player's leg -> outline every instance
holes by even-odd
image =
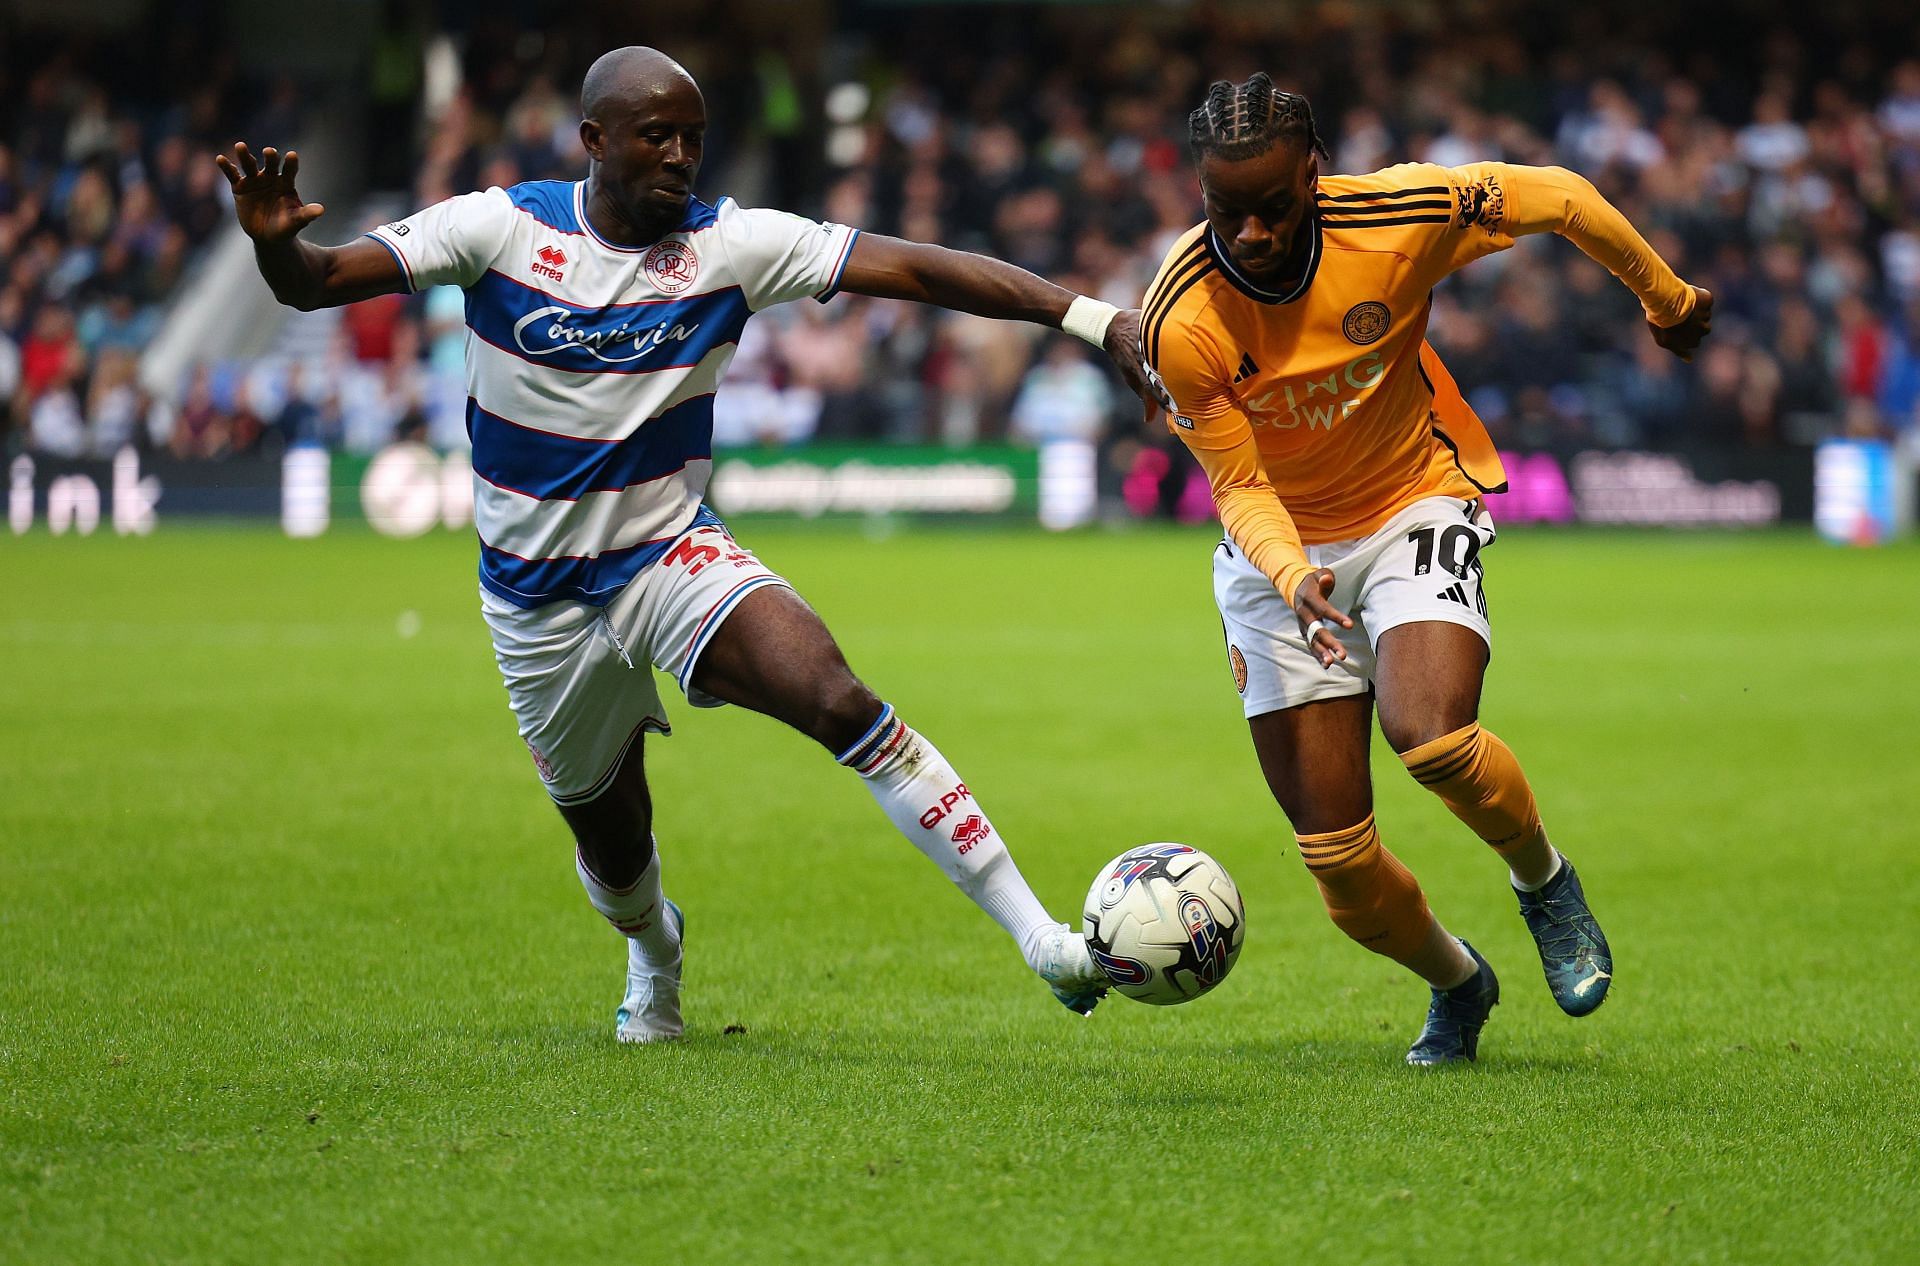
[[[1360,945],[1405,965],[1429,984],[1432,996],[1425,1025],[1407,1054],[1407,1062],[1422,1066],[1474,1060],[1481,1027],[1498,999],[1498,985],[1490,967],[1470,946],[1449,934],[1432,914],[1415,877],[1381,842],[1373,815],[1368,755],[1371,732],[1371,697],[1360,695],[1318,701],[1250,718],[1249,725],[1264,778],[1294,827],[1302,858],[1319,887],[1332,922]]]
[[[652,832],[652,806],[644,769],[644,734],[637,734],[602,791],[589,800],[556,804],[576,840],[576,873],[593,907],[629,942],[627,987],[616,1016],[618,1037],[623,1041],[644,1042],[674,1038],[684,1032],[680,1008],[683,920],[678,906],[663,895],[660,860]]]
[[[620,644],[609,611],[566,601],[524,611],[483,592],[483,608],[519,729],[544,785],[575,837],[576,873],[593,907],[627,939],[627,985],[617,1015],[617,1037],[639,1043],[676,1037],[682,1032],[679,999],[681,923],[678,910],[661,892],[659,859],[652,835],[652,808],[644,771],[644,731],[666,732],[665,714],[647,666],[632,667]]]
[[[1369,759],[1372,700],[1363,694],[1312,702],[1249,718],[1249,728],[1264,779],[1294,829],[1302,859],[1317,883],[1332,922],[1363,947],[1397,961],[1438,989],[1455,987],[1475,973],[1473,960],[1433,917],[1418,882],[1404,864],[1382,845],[1373,814]]]
[[[819,615],[783,582],[758,585],[725,611],[683,663],[668,666],[690,685],[690,697],[734,704],[773,717],[815,740],[857,773],[894,826],[1014,938],[1027,962],[1051,985],[1064,1004],[1083,1013],[1091,1009],[1106,985],[1078,933],[1051,919],[1027,883],[974,793],[935,747],[911,729],[854,674]]]
[[[1478,723],[1478,706],[1488,655],[1487,643],[1478,629],[1450,621],[1420,621],[1396,626],[1379,635],[1376,676],[1382,731],[1415,778],[1437,794],[1455,815],[1507,861],[1522,913],[1535,937],[1549,985],[1559,1005],[1570,1014],[1587,1015],[1604,1000],[1613,974],[1610,948],[1585,899],[1577,874],[1549,843],[1529,783],[1510,748]]]
[[[1400,962],[1428,982],[1433,994],[1425,1028],[1408,1053],[1409,1062],[1424,1065],[1474,1059],[1479,1031],[1498,997],[1497,982],[1482,959],[1438,924],[1413,874],[1382,845],[1374,817],[1369,760],[1372,712],[1368,683],[1375,661],[1363,612],[1352,630],[1339,632],[1348,658],[1324,670],[1304,642],[1292,610],[1260,571],[1224,541],[1214,553],[1214,590],[1227,641],[1228,659],[1267,785],[1294,826],[1300,853],[1336,926],[1362,946]],[[1335,606],[1352,610],[1367,574],[1367,557],[1349,547],[1323,547],[1314,561],[1336,569]]]
[[[1541,824],[1533,793],[1512,751],[1496,736],[1478,725],[1478,709],[1489,646],[1475,628],[1452,622],[1422,621],[1393,626],[1378,637],[1378,698],[1382,732],[1416,779],[1436,793],[1451,811],[1508,862],[1516,887],[1532,890],[1549,878],[1559,863]]]

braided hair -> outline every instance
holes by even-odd
[[[1324,158],[1329,154],[1317,131],[1309,101],[1300,94],[1277,90],[1266,72],[1258,72],[1239,85],[1217,80],[1209,86],[1204,104],[1189,114],[1189,140],[1197,158],[1212,156],[1232,162],[1261,155],[1282,139],[1296,140]]]

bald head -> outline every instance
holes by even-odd
[[[686,213],[702,157],[706,124],[705,103],[696,82],[680,64],[657,50],[638,45],[611,50],[593,62],[582,83],[580,138],[591,163],[587,191],[589,220],[606,239],[628,246],[643,245],[674,229]]]
[[[583,118],[602,119],[608,111],[624,108],[630,110],[649,100],[676,90],[691,88],[697,95],[698,87],[692,76],[677,62],[659,50],[643,46],[627,46],[604,53],[591,65],[582,83],[581,106]]]

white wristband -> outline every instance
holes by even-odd
[[[1080,338],[1098,348],[1103,348],[1107,329],[1120,310],[1112,305],[1084,295],[1074,297],[1061,322],[1061,330]]]

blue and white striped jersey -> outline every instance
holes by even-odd
[[[395,253],[412,289],[452,283],[466,290],[468,430],[471,439],[481,581],[490,591],[523,608],[567,598],[600,605],[660,556],[700,513],[710,470],[713,398],[751,313],[808,295],[824,301],[835,292],[858,231],[777,211],[691,201],[680,227],[649,247],[616,247],[596,234],[584,215],[585,182],[537,181],[454,197],[368,234]]]

